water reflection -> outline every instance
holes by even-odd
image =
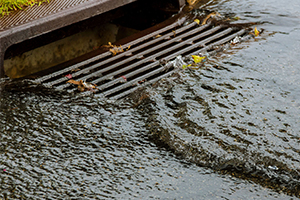
[[[253,1],[218,1],[213,4],[207,4],[206,9],[218,10],[222,13],[234,13],[244,21],[262,22],[262,27],[266,29],[265,35],[247,43],[242,44],[220,56],[209,58],[199,70],[188,70],[160,82],[142,92],[147,98],[136,97],[114,103],[109,103],[95,97],[85,97],[79,98],[66,94],[54,92],[50,89],[40,88],[24,82],[4,87],[10,81],[1,82],[0,115],[1,144],[0,149],[0,198],[17,199],[39,198],[44,199],[133,199],[137,198],[186,199],[232,199],[251,198],[266,199],[291,198],[287,195],[299,195],[299,107],[299,73],[296,67],[299,62],[299,25],[296,21],[299,14],[296,7],[291,4],[268,0],[267,2]]]

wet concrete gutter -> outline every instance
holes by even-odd
[[[1,21],[0,26],[0,77],[4,77],[4,65],[3,63],[6,49],[12,45],[38,36],[52,31],[95,16],[136,1],[136,0],[87,0],[53,0],[48,4],[43,4],[39,7],[35,6],[29,7],[25,10],[16,12],[11,15],[0,18]]]

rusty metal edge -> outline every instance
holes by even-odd
[[[87,2],[83,4],[66,9],[54,14],[43,17],[37,19],[21,25],[14,27],[10,28],[0,32],[0,78],[5,76],[4,67],[4,60],[5,50],[12,45],[35,37],[58,29],[78,22],[95,16],[136,1],[138,0],[101,0],[99,1],[95,1]]]

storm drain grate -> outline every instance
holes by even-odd
[[[185,56],[198,54],[202,52],[212,52],[217,51],[236,38],[243,38],[250,37],[248,30],[232,25],[216,25],[212,21],[204,25],[200,25],[195,22],[185,25],[184,20],[180,20],[175,23],[153,32],[137,39],[122,46],[126,51],[113,56],[112,52],[108,51],[91,58],[50,74],[46,75],[34,80],[35,83],[42,84],[47,87],[53,87],[59,90],[65,90],[69,92],[77,92],[77,86],[66,82],[71,78],[77,81],[82,80],[97,85],[97,89],[93,91],[109,98],[116,99],[122,98],[140,87],[144,87],[172,74],[181,69],[172,65],[166,65],[167,61],[171,61],[180,55]]]

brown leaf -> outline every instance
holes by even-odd
[[[218,16],[222,16],[217,12],[215,13],[210,13],[203,21],[201,25],[205,25],[206,24],[208,19],[212,17]]]
[[[87,90],[95,92],[95,90],[98,90],[97,86],[96,88],[97,85],[86,82],[82,80],[76,81],[72,79],[66,82],[69,83],[73,84],[78,85],[78,89],[80,92],[87,91]]]
[[[93,84],[85,82],[84,83],[81,79],[80,81],[81,85],[82,86],[86,89],[88,90],[92,89],[96,89],[96,88]]]
[[[79,85],[81,84],[80,81],[76,81],[72,79],[71,79],[68,81],[66,82],[69,83]]]

